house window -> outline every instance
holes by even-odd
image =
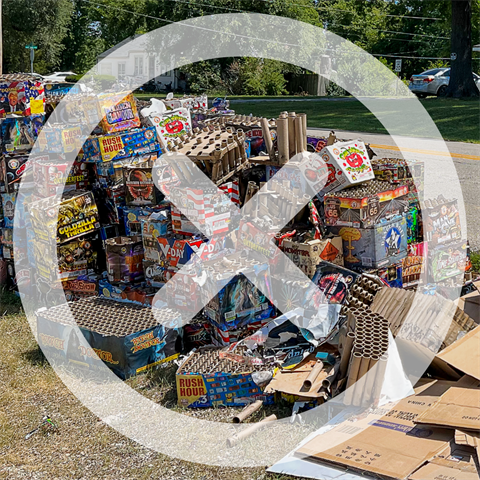
[[[118,66],[118,72],[117,70],[118,76],[118,80],[124,80],[125,78],[126,68],[126,64],[124,63],[119,63]]]
[[[149,59],[149,76],[151,79],[155,79],[156,75],[155,74],[155,56],[150,56]]]
[[[135,57],[134,74],[135,76],[139,76],[143,75],[143,57]]]
[[[110,63],[103,63],[102,61],[101,66],[101,74],[104,75],[111,75],[112,73],[112,64]]]

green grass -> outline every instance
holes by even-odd
[[[292,104],[281,102],[252,102],[238,103],[232,102],[232,107],[237,113],[245,115],[251,114],[255,116],[276,117],[282,111],[295,109],[296,112],[302,112],[307,114],[308,126],[327,129],[356,131],[372,133],[387,134],[386,130],[371,112],[358,101],[338,102],[311,102],[307,99]],[[438,128],[445,140],[475,143],[480,143],[480,102],[476,100],[465,100],[434,98],[420,100]],[[386,102],[383,113],[387,115],[396,115],[395,106],[402,102],[415,100],[394,100]],[[405,117],[403,131],[410,136],[422,136],[422,131],[411,132],[409,128],[409,119]]]

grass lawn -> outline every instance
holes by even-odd
[[[305,100],[297,102],[242,102],[237,103],[233,101],[231,106],[237,113],[245,115],[252,114],[256,116],[277,117],[281,111],[290,110],[306,113],[309,127],[313,127],[337,130],[345,130],[384,134],[388,133],[373,114],[358,101],[326,101],[322,102]],[[436,98],[428,98],[420,101],[434,121],[445,140],[480,143],[480,102],[476,100],[463,100]],[[399,102],[412,101],[416,100],[393,100],[388,103],[386,114],[396,115],[395,106]],[[422,136],[422,131],[418,132],[414,135],[409,130],[408,118],[405,118],[405,133],[410,136]]]

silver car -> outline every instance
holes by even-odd
[[[450,68],[435,68],[424,72],[419,75],[413,75],[410,79],[409,89],[420,98],[424,98],[429,95],[443,96],[445,94],[450,78]],[[472,73],[475,82],[480,91],[480,76],[474,73]]]

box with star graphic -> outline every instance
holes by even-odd
[[[344,265],[350,268],[358,267],[379,268],[384,268],[399,262],[407,256],[407,229],[406,214],[396,216],[388,221],[376,224],[373,228],[334,227],[329,228],[331,232],[343,238]]]
[[[24,76],[19,74],[13,75],[4,75],[0,81],[0,118],[5,118],[8,114],[21,115],[27,117],[31,115],[43,115],[45,112],[45,91],[43,82],[37,80],[32,77]]]

